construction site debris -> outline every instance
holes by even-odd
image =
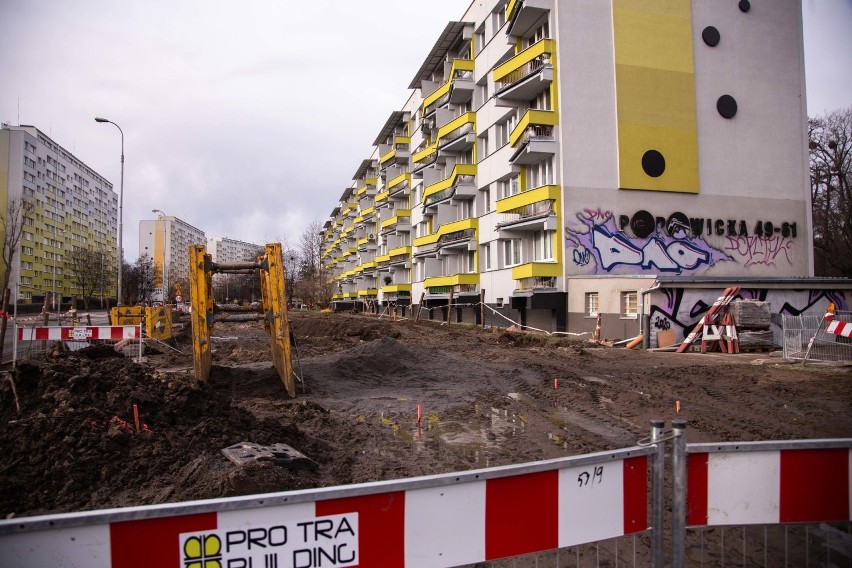
[[[762,301],[746,299],[732,301],[728,307],[728,313],[732,315],[737,326],[741,330],[766,330],[770,329],[771,318],[770,307],[768,303]]]

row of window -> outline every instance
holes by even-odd
[[[622,291],[620,294],[620,316],[626,318],[638,318],[638,291]],[[597,317],[599,313],[599,296],[598,292],[587,292],[585,295],[585,315],[588,317]]]

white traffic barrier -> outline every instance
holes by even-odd
[[[43,341],[47,340],[64,341],[109,340],[118,341],[124,339],[138,339],[140,328],[136,326],[51,326],[18,327],[18,341]]]
[[[634,448],[504,467],[394,481],[266,495],[8,520],[0,522],[0,557],[13,566],[148,567],[232,567],[297,568],[361,566],[447,567],[548,550],[641,532],[648,528],[648,456],[657,450],[653,447]]]
[[[688,444],[687,449],[687,526],[700,526],[828,522],[852,520],[852,439],[806,440],[780,442],[753,442],[710,444]]]

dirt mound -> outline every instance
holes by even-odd
[[[297,399],[289,399],[270,359],[268,341],[259,324],[217,324],[211,380],[201,383],[192,378],[192,352],[185,335],[173,344],[147,350],[147,362],[139,365],[107,348],[90,348],[74,352],[54,351],[39,361],[20,363],[12,380],[0,381],[0,516],[63,512],[357,483],[532,461],[630,446],[648,434],[649,419],[686,418],[690,441],[789,439],[852,436],[852,370],[848,367],[791,366],[744,355],[654,353],[592,346],[588,343],[527,333],[502,333],[435,322],[392,321],[367,315],[296,312],[291,314],[303,383],[297,385]],[[286,443],[316,462],[317,468],[293,470],[262,463],[236,466],[220,450],[244,440],[263,445]],[[133,405],[138,407],[142,431],[135,432]]]

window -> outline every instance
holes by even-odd
[[[636,319],[638,316],[638,295],[637,291],[626,291],[621,293],[622,316],[626,318]]]
[[[509,240],[503,241],[504,247],[504,264],[506,267],[518,265],[522,263],[521,254],[521,239],[511,239]]]
[[[469,273],[476,273],[476,268],[475,255],[474,251],[468,251],[464,256],[463,265],[463,271]]]
[[[484,159],[488,156],[488,134],[487,129],[483,134],[478,137],[477,158],[480,161]]]
[[[487,244],[480,245],[480,255],[482,270],[491,270],[491,262],[490,247],[490,243],[485,243]]]
[[[590,292],[585,294],[585,313],[586,317],[597,317],[599,308],[598,296],[598,292]]]
[[[554,235],[554,231],[536,231],[534,234],[534,260],[539,261],[552,261],[554,258],[553,249]]]
[[[495,32],[501,28],[506,22],[505,15],[505,7],[502,7],[496,11],[492,13],[492,16]]]
[[[511,178],[500,182],[500,199],[515,195],[519,193],[519,179],[517,175]]]
[[[482,192],[483,208],[483,213],[489,213],[491,210],[490,187],[486,187]]]

